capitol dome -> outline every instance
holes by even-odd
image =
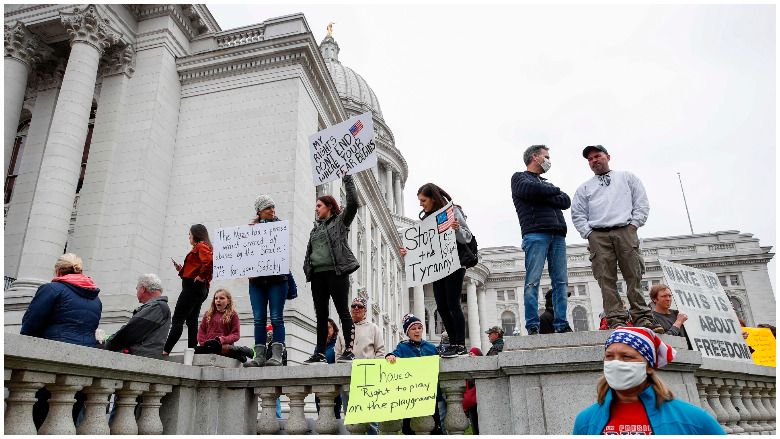
[[[336,87],[343,104],[348,111],[350,117],[359,114],[369,111],[373,112],[373,116],[383,120],[383,117],[379,102],[374,92],[365,80],[358,74],[350,68],[343,65],[338,59],[339,47],[335,40],[332,36],[327,35],[320,45],[320,50]]]

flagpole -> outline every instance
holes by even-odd
[[[680,172],[677,172],[679,182],[680,182],[681,189],[683,197],[687,215],[688,217],[691,234],[694,234],[691,221],[690,214],[688,208],[683,186],[681,180]]]

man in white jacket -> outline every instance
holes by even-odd
[[[656,321],[641,292],[641,280],[646,268],[640,251],[637,229],[645,224],[649,213],[649,203],[644,187],[638,177],[631,172],[611,170],[609,166],[610,156],[602,144],[585,147],[583,154],[595,175],[580,186],[575,193],[571,208],[573,224],[583,238],[588,240],[593,274],[600,286],[606,320],[611,330],[625,325],[627,318],[617,290],[617,267],[619,266],[627,287],[627,297],[630,304],[630,314],[636,327],[645,327],[662,334],[664,330]]]
[[[384,359],[385,353],[385,344],[381,330],[376,324],[365,319],[367,311],[367,302],[365,298],[358,297],[353,300],[350,310],[355,327],[355,332],[353,348],[353,353],[356,359]],[[341,332],[339,332],[335,347],[335,352],[342,352],[344,349],[344,340]],[[342,392],[342,405],[346,414],[348,406],[349,396],[348,389]],[[378,434],[378,427],[375,423],[371,423],[371,429],[368,434]]]

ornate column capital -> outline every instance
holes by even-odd
[[[52,64],[49,64],[40,69],[36,72],[35,85],[39,92],[61,87],[66,67],[66,61],[62,58],[56,65]]]
[[[136,58],[134,49],[130,43],[123,47],[115,46],[110,49],[106,50],[100,61],[99,72],[104,77],[119,75],[124,74],[131,77],[135,69]]]
[[[29,31],[25,25],[18,21],[14,24],[5,26],[5,57],[16,59],[26,65],[31,72],[34,69],[35,63],[45,61],[54,53],[53,49],[41,42],[37,36]]]
[[[108,19],[103,17],[94,5],[88,5],[83,11],[76,7],[72,13],[60,12],[60,18],[62,23],[70,35],[71,43],[82,42],[90,45],[94,47],[100,52],[112,45],[116,44],[120,41],[122,34],[111,26]]]

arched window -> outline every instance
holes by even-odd
[[[575,332],[584,331],[589,331],[588,326],[587,313],[586,309],[580,306],[575,306],[572,311],[573,329]]]
[[[19,172],[24,148],[30,123],[30,118],[21,123],[18,127],[10,162],[9,169],[7,169],[5,184],[4,203],[8,204],[12,198],[14,184]]]
[[[741,300],[735,297],[731,296],[729,296],[729,298],[738,317],[741,318],[747,322],[745,317],[743,304],[742,304]]]
[[[440,316],[437,309],[434,313],[434,317],[435,321],[434,323],[435,327],[435,332],[433,332],[437,335],[439,335],[445,330],[444,328],[443,321]]]
[[[506,335],[513,334],[516,323],[516,319],[514,314],[510,311],[505,311],[501,317],[502,323],[502,327]]]

